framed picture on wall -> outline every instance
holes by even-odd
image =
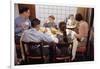
[[[32,2],[20,2],[12,1],[11,4],[11,12],[12,10],[11,19],[11,31],[12,36],[11,41],[11,68],[19,68],[21,65],[22,69],[25,65],[26,68],[33,66],[33,67],[37,65],[54,64],[63,63],[67,64],[68,63],[77,62],[90,61],[94,61],[94,25],[93,27],[94,19],[94,7],[88,6],[69,5],[65,5],[59,4],[60,5],[52,4],[44,4]]]

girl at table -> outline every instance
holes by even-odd
[[[77,39],[75,37],[76,32],[75,34],[75,32],[69,29],[66,29],[66,23],[64,22],[60,22],[59,25],[59,30],[58,35],[59,43],[63,44],[64,45],[63,43],[66,43],[66,46],[63,47],[62,45],[61,48],[62,46],[61,50],[64,55],[70,55],[70,53],[72,57],[71,60],[73,61],[75,59],[76,51],[78,44]],[[66,47],[68,47],[67,52],[66,54],[66,52],[65,48],[66,50]],[[71,50],[72,48],[72,52]]]

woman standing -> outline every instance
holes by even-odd
[[[88,35],[88,31],[89,27],[87,22],[83,20],[83,18],[81,14],[79,12],[78,14],[76,14],[75,18],[76,20],[79,24],[78,29],[78,34],[74,35],[81,41],[86,41]]]

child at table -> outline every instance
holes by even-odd
[[[52,14],[51,17],[50,15],[46,21],[43,26],[47,28],[52,28],[50,27],[56,28],[57,28],[57,27],[54,21],[55,19],[55,18]]]
[[[75,34],[75,32],[69,29],[66,29],[66,23],[64,22],[60,22],[59,25],[59,29],[58,36],[59,42],[57,43],[59,43],[63,42],[61,43],[65,42],[68,47],[67,52],[67,54],[65,48],[61,48],[63,49],[61,50],[63,54],[64,53],[65,55],[69,54],[70,55],[71,54],[72,55],[72,59],[70,60],[74,60],[75,59],[76,51],[78,44],[77,39],[75,37],[76,32]],[[72,48],[72,52],[71,50]],[[72,45],[71,46],[71,44],[72,44]]]

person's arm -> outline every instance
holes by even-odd
[[[23,32],[20,39],[20,46],[22,57],[23,61],[25,59],[24,54],[22,43],[24,36],[24,32]]]
[[[29,18],[29,27],[31,27],[31,22]]]
[[[47,19],[43,22],[43,24],[44,22],[43,27],[47,27],[48,19]]]
[[[44,22],[43,27],[46,27],[47,23],[45,23]]]
[[[51,36],[45,33],[41,33],[41,40],[42,40],[49,43],[52,42],[53,42],[53,40]]]
[[[24,40],[25,32],[23,32],[21,36],[20,41],[23,41]]]

